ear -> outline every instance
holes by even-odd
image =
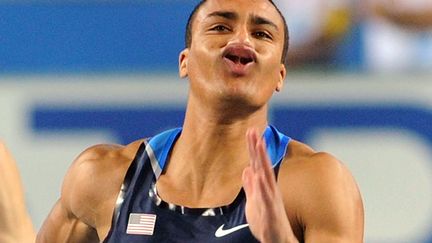
[[[277,92],[281,91],[284,85],[285,80],[287,73],[287,72],[286,68],[284,64],[279,64],[281,65],[280,67],[279,80],[277,84],[276,89]]]
[[[187,66],[189,50],[190,49],[186,48],[179,54],[179,74],[180,78],[186,78],[188,75],[188,71]]]

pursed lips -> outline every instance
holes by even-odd
[[[251,66],[256,63],[256,55],[253,49],[247,46],[243,45],[231,45],[226,47],[224,51],[222,56],[224,61],[228,67],[230,72],[236,76],[243,76],[247,74]]]

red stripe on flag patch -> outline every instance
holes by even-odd
[[[147,214],[131,213],[129,217],[129,219],[126,231],[127,234],[144,235],[153,235],[156,219],[156,215],[152,214]]]

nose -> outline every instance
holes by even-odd
[[[251,39],[251,35],[249,32],[248,28],[245,26],[240,26],[236,29],[235,33],[232,38],[228,44],[242,44],[247,46],[251,46],[252,44]]]

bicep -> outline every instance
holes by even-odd
[[[55,205],[47,218],[41,228],[37,236],[36,243],[54,242],[63,243],[72,242],[77,243],[82,242],[84,243],[99,242],[98,238],[97,233],[94,229],[83,222],[76,217],[70,212],[64,206],[60,199]]]
[[[327,168],[315,178],[317,178],[314,190],[314,196],[310,197],[307,210],[305,221],[305,242],[363,242],[363,206],[361,196],[353,177],[349,171],[342,165],[338,163],[326,163]]]

